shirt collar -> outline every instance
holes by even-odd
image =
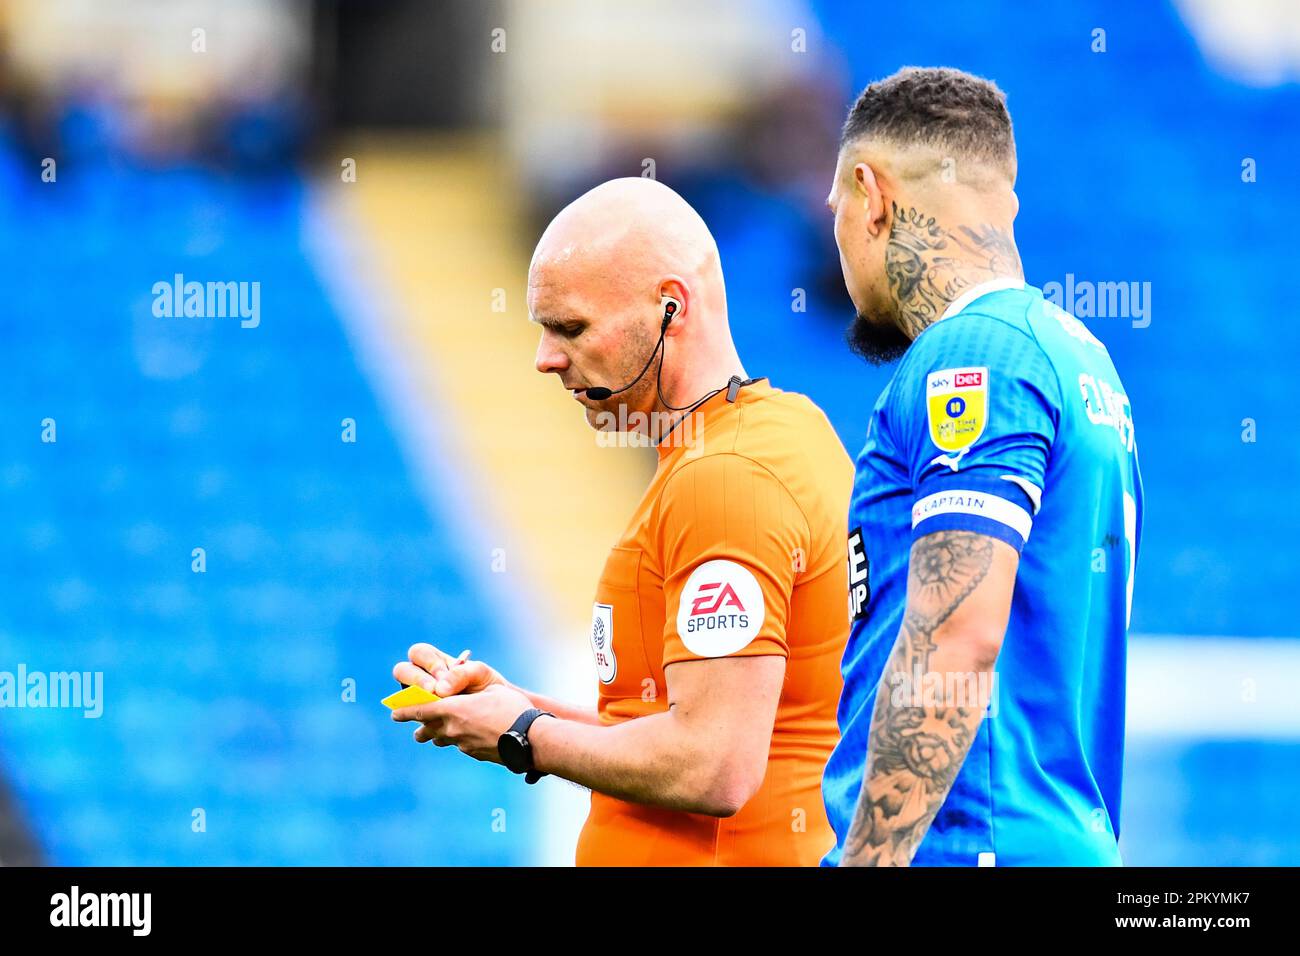
[[[702,431],[737,406],[746,405],[771,395],[776,391],[765,376],[745,380],[737,390],[734,402],[727,401],[727,388],[723,387],[686,415],[692,416],[691,421],[685,423],[680,419],[672,429],[661,437],[656,446],[661,461],[685,447],[702,448]]]
[[[960,312],[977,299],[991,293],[1008,289],[1023,289],[1025,285],[1023,279],[1007,276],[1001,276],[976,285],[967,290],[950,304],[941,316],[939,322]]]

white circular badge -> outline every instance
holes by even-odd
[[[697,567],[688,579],[682,593],[677,614],[677,633],[689,652],[702,657],[719,657],[734,653],[749,644],[760,631],[765,615],[763,592],[757,578],[745,567],[730,560],[711,560]]]

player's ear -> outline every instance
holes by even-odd
[[[887,204],[878,179],[874,171],[869,164],[860,161],[853,166],[853,180],[854,188],[866,214],[867,227],[870,234],[874,237],[879,235],[888,225],[888,215]]]

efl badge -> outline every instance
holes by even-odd
[[[945,453],[961,452],[973,445],[982,434],[987,418],[988,370],[985,366],[944,370],[931,373],[927,378],[927,412],[931,441]]]
[[[617,662],[613,648],[612,605],[602,604],[594,604],[593,609],[593,618],[590,638],[599,679],[603,683],[608,684],[614,679],[617,669]]]

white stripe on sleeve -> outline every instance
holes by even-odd
[[[923,521],[941,514],[967,514],[987,518],[1008,526],[1027,541],[1032,524],[1031,516],[1026,510],[1014,503],[991,493],[969,490],[946,490],[928,496],[915,502],[912,511],[912,527],[916,528]]]

